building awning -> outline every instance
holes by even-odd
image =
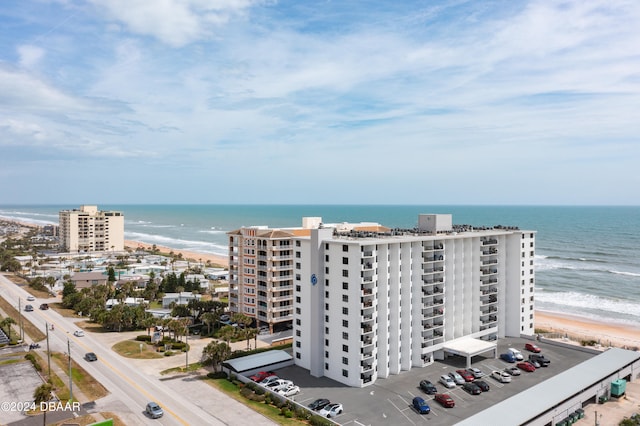
[[[494,357],[497,356],[497,346],[496,342],[487,341],[478,339],[466,337],[446,342],[443,346],[443,351],[456,355],[466,357],[467,361],[466,366],[468,369],[471,365],[471,357],[485,353],[490,351],[494,351]]]

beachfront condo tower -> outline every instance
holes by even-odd
[[[294,362],[317,377],[326,377],[353,387],[372,385],[376,380],[428,365],[437,359],[453,356],[471,357],[489,352],[489,356],[497,356],[495,342],[497,338],[534,335],[534,269],[535,231],[526,231],[510,226],[480,227],[453,224],[451,214],[423,214],[418,216],[418,225],[411,229],[391,229],[375,223],[340,224],[323,224],[320,218],[303,218],[303,228],[276,230],[258,227],[246,228],[229,233],[230,287],[230,308],[271,324],[278,319],[292,321]]]
[[[96,205],[83,205],[78,209],[59,211],[59,238],[61,250],[70,253],[109,252],[124,251],[124,216],[122,212],[114,211],[99,211]]]

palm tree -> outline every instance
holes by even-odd
[[[9,340],[11,340],[11,328],[12,324],[17,324],[15,320],[12,318],[8,317],[3,319],[0,323],[0,327],[7,332],[7,337],[8,335]]]
[[[222,327],[219,332],[219,335],[228,345],[231,339],[231,338],[235,336],[236,332],[236,331],[234,327],[230,325],[225,325],[227,326]]]
[[[217,319],[215,314],[211,312],[207,312],[201,315],[201,321],[207,325],[207,334],[211,334],[210,326],[215,323]]]
[[[245,328],[241,333],[243,338],[246,338],[247,342],[247,349],[250,349],[250,339],[254,338],[258,335],[258,330],[255,328]]]
[[[50,383],[44,383],[35,389],[33,396],[34,398],[34,403],[38,406],[43,402],[47,402],[53,399],[52,393],[53,387]],[[47,411],[46,408],[43,412],[44,416],[43,421],[43,425],[47,425],[46,418]]]
[[[214,371],[216,371],[219,364],[225,361],[230,357],[231,353],[231,349],[227,343],[219,342],[210,342],[203,350],[201,361],[203,365],[211,365],[214,367]]]

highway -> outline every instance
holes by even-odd
[[[74,337],[73,332],[78,329],[72,318],[65,318],[53,309],[45,310],[38,309],[41,303],[52,303],[44,299],[27,302],[28,293],[13,283],[4,276],[0,274],[0,296],[4,298],[17,309],[19,297],[23,310],[22,315],[46,334],[46,323],[54,325],[54,330],[49,330],[49,343],[52,351],[67,353],[68,341],[70,345],[72,358],[127,407],[131,411],[127,415],[127,424],[154,425],[216,425],[252,423],[270,425],[274,423],[198,380],[190,381],[185,392],[185,385],[176,381],[161,381],[154,377],[145,374],[128,363],[126,358],[119,356],[90,333],[85,333],[83,337]],[[163,409],[165,414],[162,418],[153,420],[143,413],[148,401],[156,401]],[[82,358],[88,352],[95,352],[98,358],[98,362],[88,362]],[[24,304],[32,304],[35,308],[33,312],[24,312]],[[41,346],[45,349],[46,342],[41,342]],[[234,409],[224,410],[232,405]]]

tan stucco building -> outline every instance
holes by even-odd
[[[124,251],[124,216],[122,212],[114,211],[99,211],[96,205],[83,205],[78,209],[59,211],[59,220],[60,246],[62,250],[72,253],[119,251]]]

